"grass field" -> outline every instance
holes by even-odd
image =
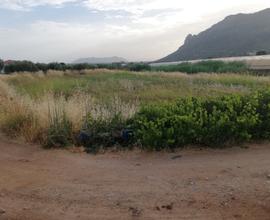
[[[17,91],[20,95],[27,95],[34,99],[38,99],[49,94],[53,94],[57,96],[61,95],[67,98],[75,96],[79,93],[87,94],[98,100],[103,101],[108,100],[115,96],[119,97],[123,102],[138,101],[144,103],[166,101],[174,100],[180,97],[193,96],[207,97],[212,96],[216,96],[233,93],[238,93],[243,94],[251,91],[255,89],[265,88],[270,85],[270,77],[260,77],[250,75],[230,74],[201,74],[191,75],[179,73],[140,73],[100,70],[95,71],[87,71],[83,74],[56,72],[51,72],[46,75],[42,74],[20,74],[8,76],[4,76],[1,78]]]
[[[181,73],[144,72],[136,73],[132,72],[101,70],[89,70],[78,72],[49,72],[45,75],[41,73],[32,74],[28,73],[21,74],[5,75],[0,76],[0,123],[1,129],[11,136],[19,136],[31,142],[44,142],[52,123],[56,124],[57,126],[67,119],[71,126],[71,133],[78,133],[83,125],[85,116],[90,113],[93,118],[100,119],[109,118],[114,115],[119,114],[125,118],[131,118],[138,110],[142,105],[156,103],[172,102],[182,97],[200,97],[204,99],[223,96],[229,94],[241,94],[245,95],[257,90],[264,90],[270,86],[270,77],[241,74],[202,74],[189,75]]]

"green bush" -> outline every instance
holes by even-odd
[[[223,146],[227,144],[237,143],[251,140],[252,139],[270,139],[270,90],[268,91],[261,91],[251,95],[246,96],[234,95],[225,96],[217,99],[205,100],[197,98],[189,98],[181,99],[177,102],[172,104],[154,105],[145,106],[136,114],[133,120],[133,126],[136,140],[140,142],[144,148],[154,150],[160,150],[166,148],[172,149],[178,147],[191,144],[209,146]]]
[[[259,118],[257,112],[258,103],[255,97],[243,97],[235,95],[233,96],[225,96],[218,100],[206,101],[203,103],[202,107],[206,113],[206,117],[202,126],[202,135],[199,143],[211,146],[224,143],[235,142],[249,141],[253,136],[252,130],[257,124],[259,122]]]
[[[270,90],[268,90],[264,91],[256,92],[255,95],[254,95],[258,102],[258,106],[256,110],[259,117],[259,119],[260,123],[258,123],[253,132],[255,137],[258,139],[262,138],[263,139],[270,139]]]

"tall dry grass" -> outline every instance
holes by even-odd
[[[44,95],[38,98],[33,99],[28,95],[19,93],[11,86],[7,83],[7,79],[14,77],[17,77],[16,74],[11,76],[0,76],[0,129],[6,134],[13,137],[23,138],[26,142],[37,142],[42,144],[46,142],[48,131],[52,125],[52,123],[56,117],[62,118],[63,114],[72,126],[72,133],[77,134],[83,126],[85,116],[90,114],[93,119],[108,119],[119,113],[124,118],[128,118],[135,114],[139,105],[136,103],[125,103],[118,96],[113,96],[109,101],[101,102],[92,97],[91,95],[79,90],[77,91],[71,96],[67,98],[64,94],[56,96],[53,92],[49,91]],[[58,72],[50,73],[49,75],[61,75],[64,73]],[[45,75],[40,73],[34,76],[43,78]],[[24,74],[24,77],[34,77],[30,74]]]

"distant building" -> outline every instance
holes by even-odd
[[[4,61],[4,63],[5,67],[7,65],[9,65],[15,62],[14,60],[8,60]]]
[[[256,56],[256,52],[250,52],[246,54],[249,56]]]

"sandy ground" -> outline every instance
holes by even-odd
[[[22,144],[16,144],[0,136],[0,220],[72,220],[76,219],[89,220],[95,220],[160,219],[223,220],[243,219],[270,220],[270,144],[252,145],[247,149],[237,147],[224,150],[185,150],[174,153],[147,153],[138,151],[111,153],[95,156],[82,153],[74,153],[64,150],[45,150],[37,146]]]

